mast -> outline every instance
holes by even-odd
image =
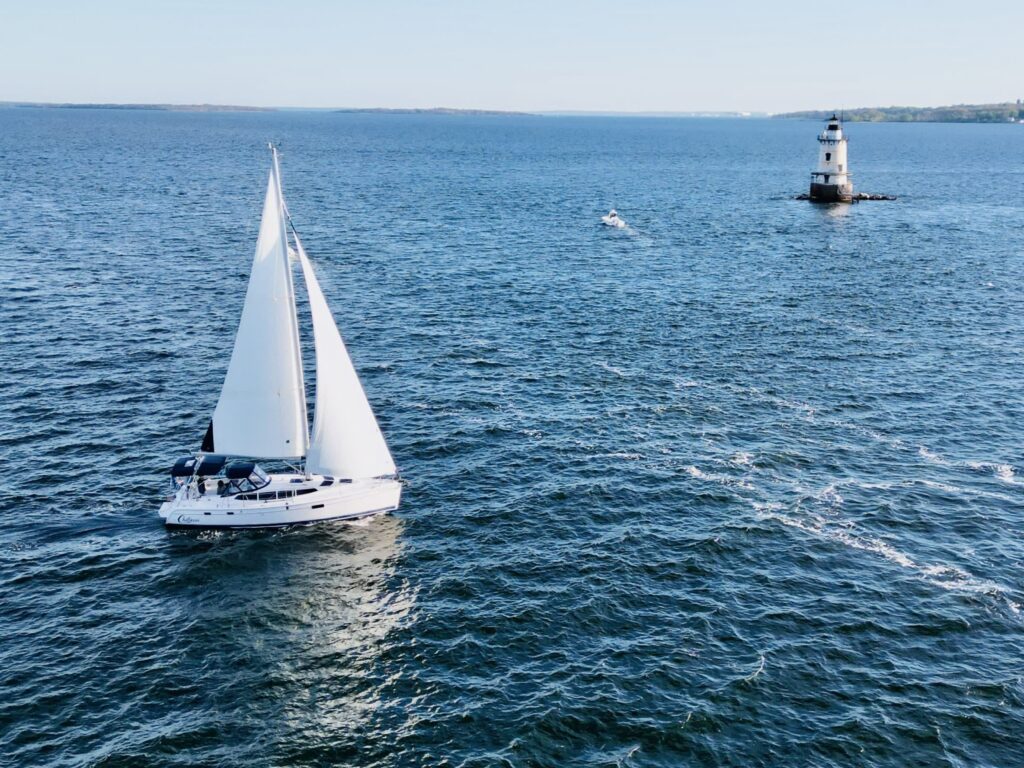
[[[287,235],[287,225],[286,221],[287,209],[283,196],[278,152],[273,143],[268,143],[272,153],[273,171],[277,180],[277,192],[281,214],[280,218],[281,236],[285,252],[287,287],[291,317],[291,326],[295,359],[294,369],[297,377],[296,385],[300,396],[300,404],[302,431],[305,437],[304,444],[308,448],[309,439],[308,412],[305,394],[305,387],[301,345],[299,335],[296,300]]]

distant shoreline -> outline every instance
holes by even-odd
[[[342,107],[261,107],[238,105],[198,104],[89,103],[23,102],[0,101],[0,108],[88,109],[107,110],[188,112],[258,112],[263,113],[312,112],[352,114],[425,115],[456,116],[545,117],[612,117],[635,118],[731,118],[735,119],[772,117],[771,113],[735,111],[664,111],[562,110],[521,111],[438,107],[430,108]]]
[[[303,111],[345,114],[442,115],[537,117],[616,117],[671,118],[768,118],[771,114],[762,112],[722,111],[641,111],[633,112],[606,110],[546,110],[533,112],[523,111],[435,107],[429,108],[344,107],[259,107],[239,105],[198,104],[87,103],[23,102],[0,101],[0,108],[92,109],[113,110],[189,112],[299,112]]]
[[[111,110],[187,112],[283,112],[312,111],[330,113],[369,114],[424,114],[447,115],[537,116],[537,113],[477,109],[433,108],[346,108],[324,107],[262,107],[238,105],[198,104],[86,103],[20,102],[0,101],[0,108],[92,109]]]
[[[848,122],[922,122],[945,123],[1013,123],[1024,120],[1024,103],[1019,101],[993,104],[965,104],[935,107],[905,107],[899,106],[847,109],[841,111],[843,119]],[[812,110],[774,114],[773,118],[825,120],[839,110]]]
[[[475,109],[461,109],[437,107],[439,108],[336,108],[328,110],[335,113],[358,114],[412,114],[453,115],[498,116],[527,116],[534,117],[539,116],[537,113],[510,111]]]
[[[765,118],[770,117],[771,113],[761,112],[731,111],[715,111],[711,110],[693,111],[634,111],[568,110],[547,110],[537,113],[543,116],[560,117],[605,117],[680,118]]]
[[[186,105],[164,104],[99,103],[61,103],[39,102],[6,102],[0,102],[0,107],[15,108],[83,109],[125,110],[140,111],[172,111],[195,112],[268,112],[279,111],[275,108],[270,108],[236,105],[222,105],[202,104]]]
[[[522,111],[436,107],[431,108],[343,107],[266,107],[239,105],[203,104],[89,103],[0,101],[0,108],[28,108],[86,110],[108,110],[210,113],[270,113],[311,112],[353,114],[526,117],[612,117],[635,118],[698,118],[761,119],[768,118],[826,120],[835,110],[810,110],[780,113],[729,111],[655,111],[547,110],[532,112]],[[968,104],[937,107],[878,107],[847,109],[841,111],[844,120],[848,122],[1024,123],[1024,101],[972,105]]]

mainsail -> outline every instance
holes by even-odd
[[[306,472],[356,479],[395,475],[396,467],[306,253],[296,234],[295,242],[307,290],[312,318],[316,363],[316,387],[314,424],[306,462]]]
[[[224,384],[213,416],[211,440],[204,442],[204,449],[230,455],[270,458],[295,458],[305,455],[308,442],[308,426],[294,292],[289,262],[279,167],[276,150],[266,194],[257,246],[243,310]]]

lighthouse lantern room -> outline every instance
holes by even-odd
[[[851,202],[853,197],[853,187],[847,161],[847,140],[843,134],[841,122],[834,113],[829,119],[825,129],[818,137],[820,150],[817,167],[811,174],[811,180],[809,198],[814,201],[825,202]]]

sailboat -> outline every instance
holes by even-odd
[[[292,223],[282,195],[278,151],[271,145],[272,161],[255,255],[238,331],[220,396],[198,453],[178,459],[170,470],[170,489],[158,512],[168,526],[192,528],[263,528],[310,524],[330,520],[352,520],[397,509],[402,489],[394,462],[307,255]],[[291,262],[297,261],[305,284],[311,316],[316,370],[314,420],[309,432],[302,358]],[[257,461],[283,464],[288,472],[266,472]]]

